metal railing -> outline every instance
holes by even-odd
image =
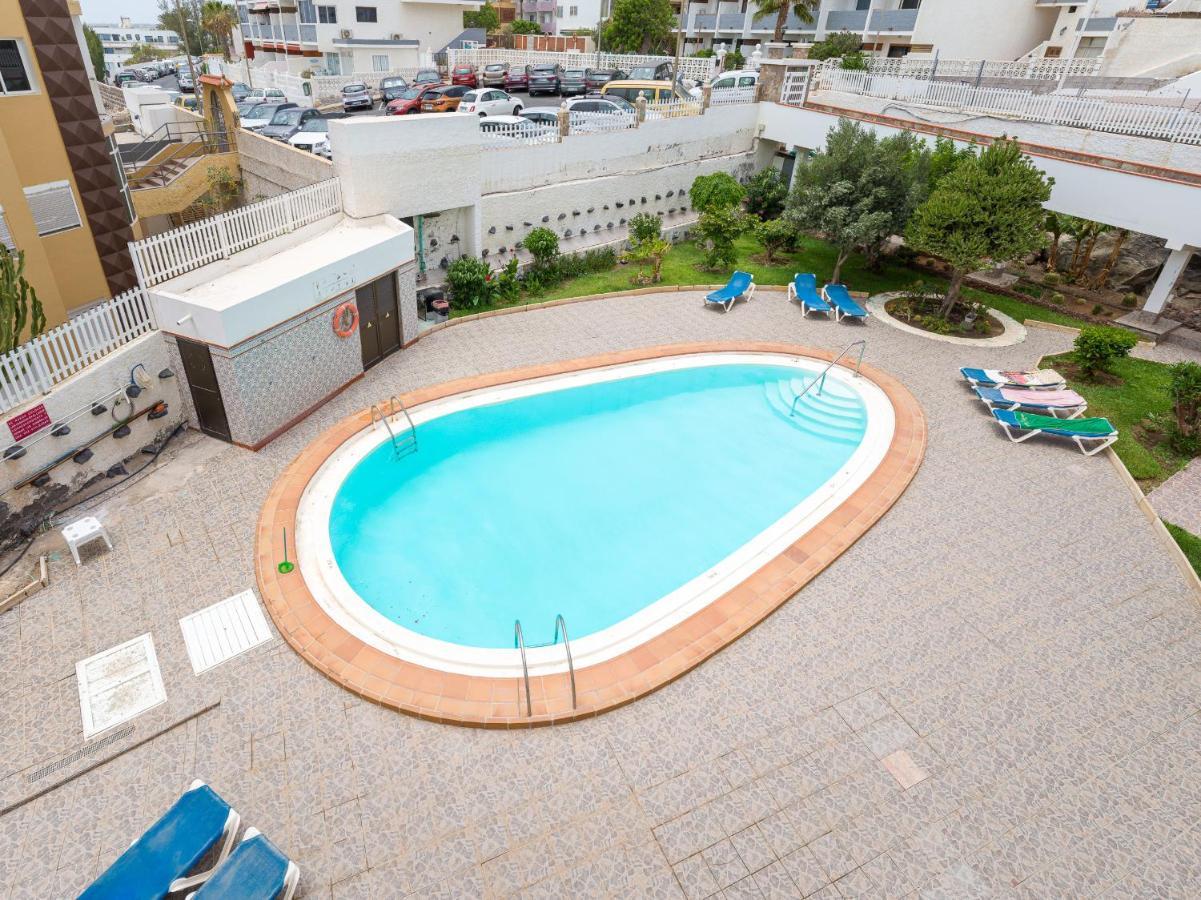
[[[382,423],[388,432],[393,447],[395,459],[418,450],[417,435],[414,424],[407,409],[397,396],[393,395],[388,399],[388,409],[386,413],[379,403],[372,405],[370,413],[371,417],[371,424],[373,428],[377,420]],[[398,412],[403,415],[408,425],[408,430],[398,436],[387,419],[396,416]]]
[[[794,399],[790,408],[790,416],[795,414],[796,406],[815,384],[819,386],[816,394],[820,397],[828,371],[834,366],[850,351],[858,345],[860,349],[853,376],[858,377],[867,341],[864,339],[860,339],[848,345],[832,360],[825,366],[819,375],[808,383]]]
[[[564,616],[561,613],[556,615],[555,634],[554,639],[552,643],[557,644],[559,634],[561,628],[568,662],[572,696],[572,707],[574,710],[577,706],[577,697],[575,673],[573,657],[571,652],[568,634]]]
[[[527,658],[523,634],[520,620],[515,620],[515,626],[514,630],[515,638],[515,645],[520,651],[523,669],[527,713],[527,717],[532,716],[532,709]]]
[[[229,132],[204,130],[203,123],[174,122],[163,125],[138,145],[160,150],[162,144],[173,145],[171,151],[164,156],[156,158],[154,153],[145,159],[121,163],[127,187],[131,190],[149,186],[163,186],[146,184],[157,179],[168,180],[163,170],[172,164],[207,155],[230,152],[234,146]]]

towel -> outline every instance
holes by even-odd
[[[1021,428],[1031,430],[1052,430],[1087,436],[1103,437],[1113,434],[1115,430],[1107,418],[1099,417],[1066,420],[1024,412],[1017,412],[1013,415]]]

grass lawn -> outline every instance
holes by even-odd
[[[1169,532],[1181,548],[1194,570],[1201,576],[1201,538],[1174,524],[1163,521]]]
[[[1145,490],[1150,490],[1186,465],[1190,459],[1173,451],[1166,441],[1157,445],[1139,440],[1137,426],[1151,413],[1171,421],[1172,408],[1169,392],[1170,378],[1169,365],[1127,357],[1116,362],[1112,370],[1121,380],[1121,384],[1097,384],[1069,378],[1069,386],[1085,397],[1089,404],[1087,416],[1105,416],[1118,428],[1120,435],[1114,449],[1132,475]],[[1066,378],[1073,358],[1070,353],[1044,359],[1045,365],[1058,369]]]
[[[752,272],[758,285],[787,285],[796,272],[814,272],[820,282],[831,275],[837,254],[832,246],[819,239],[804,237],[796,252],[780,255],[775,265],[761,263],[762,246],[752,235],[743,235],[736,243],[738,259],[734,267]],[[629,290],[640,286],[631,281],[638,267],[629,265],[572,279],[538,295],[524,295],[515,304],[498,304],[468,309],[452,308],[452,316],[461,316],[509,306],[518,306],[574,297]],[[920,279],[932,287],[944,284],[939,278],[919,273],[887,259],[878,272],[868,271],[864,256],[853,254],[842,267],[841,280],[852,290],[875,293],[904,289]],[[729,273],[702,269],[704,252],[694,241],[676,244],[663,260],[662,285],[679,285],[724,283]],[[1030,318],[1078,328],[1086,323],[1068,316],[1033,304],[968,288],[965,294],[1021,321]]]

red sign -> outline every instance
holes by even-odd
[[[7,421],[8,427],[15,441],[19,441],[50,426],[51,420],[44,404],[40,404],[12,418]]]

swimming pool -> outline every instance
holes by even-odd
[[[297,512],[297,550],[304,579],[323,610],[358,638],[394,656],[437,670],[513,677],[523,670],[514,643],[514,621],[520,620],[528,646],[551,642],[560,613],[568,624],[576,670],[622,654],[687,618],[743,581],[838,507],[879,464],[891,440],[894,422],[891,402],[876,385],[841,368],[832,368],[820,393],[810,390],[791,413],[791,402],[825,363],[773,353],[708,353],[662,358],[535,379],[454,395],[414,408],[418,451],[398,456],[383,428],[363,430],[332,453],[306,487]],[[566,664],[562,645],[529,648],[530,672],[562,672]]]

